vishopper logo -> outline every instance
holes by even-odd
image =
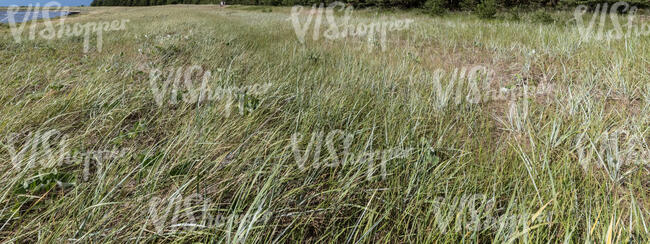
[[[626,129],[616,129],[611,131],[605,131],[596,136],[591,136],[586,132],[579,134],[576,140],[576,145],[575,149],[578,156],[578,161],[585,171],[589,171],[593,165],[597,168],[604,169],[612,181],[617,182],[623,179],[623,177],[633,171],[624,171],[630,166],[635,166],[646,167],[650,166],[650,150],[641,130],[635,129],[628,130]]]
[[[272,212],[265,211],[261,208],[253,209],[249,212],[241,214],[235,214],[225,215],[219,214],[215,216],[211,215],[210,201],[199,194],[195,193],[185,197],[174,193],[170,198],[164,199],[157,197],[152,198],[149,202],[149,215],[152,224],[157,234],[172,234],[181,231],[191,231],[201,229],[223,229],[240,226],[251,226],[257,224],[265,224],[272,218]]]
[[[8,152],[14,169],[19,170],[27,170],[32,168],[41,167],[48,168],[59,167],[71,164],[83,164],[83,180],[86,182],[91,174],[90,169],[94,167],[99,175],[104,167],[104,162],[123,158],[129,150],[125,149],[120,150],[116,148],[105,150],[93,150],[83,151],[70,149],[68,136],[56,130],[50,130],[46,131],[39,131],[22,134],[15,133],[8,135],[2,143],[2,147]]]
[[[336,167],[350,165],[367,166],[367,172],[366,177],[368,181],[372,180],[375,175],[376,168],[379,167],[381,171],[381,176],[383,180],[387,175],[387,164],[390,160],[407,158],[413,149],[392,148],[381,150],[364,150],[360,152],[351,152],[350,147],[354,139],[354,134],[345,132],[341,130],[332,130],[325,135],[324,131],[313,132],[310,138],[305,150],[300,150],[300,145],[303,140],[303,135],[300,133],[294,133],[291,138],[291,146],[294,156],[300,170],[304,170],[309,167],[315,168],[326,167]],[[323,145],[323,139],[325,139],[324,145],[328,151],[329,157],[322,159],[321,152]],[[312,158],[310,165],[306,165],[310,156]],[[375,165],[378,161],[379,165]]]
[[[6,136],[3,142],[3,147],[9,154],[14,169],[21,170],[24,168],[30,168],[35,167],[39,164],[45,167],[52,167],[65,161],[68,157],[68,136],[56,130],[43,131],[29,132],[25,137],[23,134],[13,133]],[[21,147],[19,140],[24,141]]]
[[[448,72],[442,69],[437,69],[434,73],[432,79],[432,104],[436,110],[446,110],[451,104],[458,105],[464,102],[472,104],[494,101],[516,101],[522,99],[525,101],[529,96],[536,95],[545,95],[550,94],[553,90],[553,86],[549,84],[541,84],[537,86],[530,86],[526,85],[509,87],[503,87],[496,89],[491,88],[494,81],[495,71],[485,66],[477,65],[478,66],[456,68],[452,71]],[[446,85],[443,85],[443,81],[446,81]]]
[[[197,104],[201,104],[210,101],[224,101],[224,112],[226,116],[230,116],[232,110],[237,106],[240,116],[257,109],[262,101],[261,97],[269,91],[272,84],[268,83],[260,85],[258,84],[246,86],[225,86],[211,87],[215,81],[211,71],[204,70],[201,66],[195,65],[188,67],[182,67],[170,68],[165,71],[158,69],[151,70],[150,75],[150,84],[156,104],[161,107],[166,104],[175,105],[180,103]],[[216,70],[219,74],[219,81],[229,80],[223,70]]]
[[[363,37],[367,38],[368,48],[372,50],[377,40],[383,51],[387,50],[387,31],[398,31],[408,29],[413,20],[409,19],[386,21],[367,23],[359,23],[355,25],[350,23],[353,6],[347,6],[341,2],[333,2],[325,9],[323,3],[313,5],[310,12],[304,13],[304,6],[294,6],[291,11],[291,21],[298,39],[301,43],[305,44],[305,38],[313,21],[312,39],[315,41],[320,39],[322,34],[326,39],[331,40],[343,39],[347,37]],[[325,14],[325,19],[327,23],[327,29],[321,34],[321,27],[323,26],[323,14]],[[337,18],[335,12],[343,11],[344,15],[340,22],[337,22]],[[301,23],[301,19],[304,19],[303,15],[306,15],[306,22]]]
[[[585,23],[584,16],[590,8],[584,5],[578,6],[574,12],[574,18],[578,27],[579,33],[584,41],[588,41],[593,40],[600,41],[604,40],[609,41],[633,37],[650,36],[650,25],[647,21],[643,21],[637,16],[638,8],[626,2],[617,2],[610,6],[606,3],[596,5],[594,12],[588,24]],[[627,22],[622,25],[620,13],[627,13]],[[611,23],[611,28],[606,24]]]
[[[526,229],[533,224],[545,221],[550,222],[553,217],[540,211],[531,214],[527,213],[519,214],[505,214],[497,215],[496,213],[502,210],[496,208],[496,202],[494,197],[490,198],[483,194],[463,194],[462,196],[446,197],[437,197],[432,201],[433,215],[435,222],[434,226],[442,233],[454,232],[459,233],[464,233],[473,231],[478,232],[488,230],[496,231],[501,230],[509,234],[514,234],[519,229]]]
[[[8,16],[7,18],[14,40],[18,43],[23,42],[23,33],[28,22],[31,22],[28,35],[28,40],[35,40],[37,36],[46,40],[60,39],[64,37],[79,37],[83,36],[84,40],[83,45],[83,52],[87,54],[90,50],[90,43],[91,35],[95,34],[97,39],[96,44],[97,51],[101,52],[103,47],[103,32],[125,30],[129,19],[99,22],[89,22],[84,24],[76,23],[73,25],[65,23],[66,19],[65,15],[58,19],[58,24],[53,23],[50,17],[50,11],[70,12],[68,7],[62,7],[61,3],[57,2],[49,2],[42,7],[39,2],[35,5],[30,4],[25,11],[18,6],[12,5],[7,12]],[[39,14],[43,15],[43,24],[44,28],[39,30],[40,25],[35,17]],[[16,21],[16,16],[23,13],[23,20]]]

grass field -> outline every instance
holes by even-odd
[[[411,11],[356,10],[349,21],[356,23],[412,19],[410,27],[388,32],[385,41],[352,36],[336,39],[314,38],[310,30],[301,44],[291,20],[291,8],[230,6],[178,6],[123,8],[81,8],[82,14],[65,19],[67,24],[128,20],[124,29],[103,32],[101,52],[95,35],[91,35],[89,48],[84,52],[84,36],[29,39],[29,25],[18,43],[8,25],[0,26],[0,117],[0,239],[9,242],[266,242],[399,243],[403,242],[646,243],[650,240],[650,168],[648,161],[650,94],[650,36],[635,36],[608,41],[584,40],[570,13],[555,13],[556,23],[542,24],[531,21],[525,13],[520,21],[504,19],[482,20],[463,12],[434,17]],[[454,70],[470,69],[479,66],[490,72],[478,73],[483,99],[470,101],[470,82],[448,93],[436,88],[436,80],[445,88],[455,81]],[[222,88],[222,95],[199,101],[191,93],[201,83]],[[175,79],[167,93],[161,94],[165,79]],[[527,94],[531,87],[547,87]],[[266,90],[251,89],[267,83]]]

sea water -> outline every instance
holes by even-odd
[[[17,23],[24,22],[32,20],[47,18],[55,18],[68,15],[71,13],[67,11],[16,11],[14,12],[0,11],[0,23],[8,23],[12,19],[9,17],[13,16],[13,20]]]

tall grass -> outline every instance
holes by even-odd
[[[606,131],[629,130],[643,138],[640,150],[647,150],[650,101],[648,62],[650,42],[646,36],[608,42],[583,42],[575,25],[482,20],[462,13],[433,17],[406,12],[356,11],[353,21],[368,22],[381,17],[415,19],[411,29],[389,33],[388,50],[370,49],[365,39],[313,40],[300,44],[288,18],[289,8],[273,8],[272,12],[210,6],[165,6],[133,8],[85,8],[86,13],[69,19],[70,23],[130,19],[126,31],[105,32],[103,51],[82,52],[82,38],[14,41],[9,30],[0,28],[0,80],[4,89],[0,89],[0,136],[19,133],[23,139],[30,133],[55,129],[68,136],[71,152],[117,148],[127,149],[126,155],[92,167],[86,181],[82,161],[62,166],[13,167],[5,139],[0,154],[0,238],[9,242],[190,242],[460,242],[648,242],[650,234],[650,173],[648,165],[630,164],[611,168],[605,151],[587,150],[604,144],[597,137]],[[219,101],[196,104],[156,105],[150,86],[148,73],[153,69],[188,67],[195,64],[214,72],[212,83],[226,85],[274,84],[251,113],[225,115]],[[298,167],[290,145],[293,133],[302,133],[304,145],[314,132],[339,130],[355,135],[349,150],[358,153],[391,148],[413,148],[410,156],[389,161],[385,176],[367,177],[365,164],[349,164],[337,167]],[[553,93],[516,100],[450,103],[441,109],[434,105],[439,97],[432,80],[435,69],[451,70],[480,64],[495,70],[494,90],[537,84],[554,84]],[[194,193],[203,197],[212,216],[240,216],[207,228],[172,228],[170,216],[161,232],[155,231],[155,213],[162,217],[168,202],[178,203]],[[201,203],[174,208],[179,223],[188,221],[186,213],[199,213]],[[471,225],[472,213],[478,213],[479,224],[496,218],[487,228]],[[490,204],[470,204],[472,195],[490,200]],[[592,156],[586,162],[579,157],[582,148]],[[271,218],[261,219],[261,211],[273,213]],[[161,199],[162,204],[151,205],[153,198]],[[19,138],[16,147],[27,144]],[[320,158],[328,157],[324,148]],[[52,159],[37,158],[38,163]]]

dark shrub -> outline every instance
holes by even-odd
[[[446,11],[445,0],[427,0],[424,6],[425,11],[431,15],[440,15],[445,13]]]
[[[517,7],[514,7],[507,12],[506,19],[510,21],[519,21],[521,20],[520,13],[522,10]]]
[[[463,0],[460,2],[460,6],[462,10],[465,10],[474,11],[476,7],[478,4],[479,0]]]
[[[541,9],[536,11],[531,15],[531,18],[532,22],[537,23],[550,24],[555,22],[555,20],[552,15]]]
[[[484,0],[478,5],[477,6],[475,12],[481,18],[485,19],[489,19],[494,18],[497,12],[497,8],[496,1],[494,0]]]

